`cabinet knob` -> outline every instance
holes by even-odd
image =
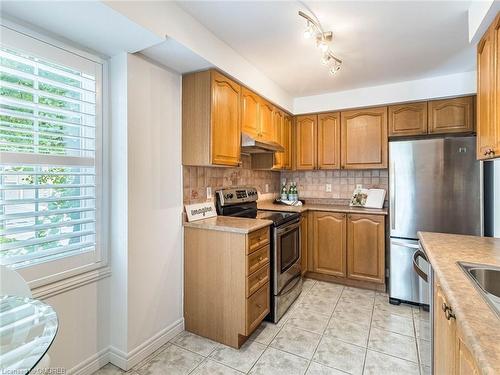
[[[449,307],[445,304],[447,303],[443,303],[441,307],[443,312],[446,312],[448,308]]]
[[[448,308],[445,313],[445,315],[447,320],[456,319],[456,317],[454,313],[453,315],[451,308]]]
[[[486,150],[485,149],[484,156],[493,156],[495,155],[495,151],[493,149],[490,148]]]

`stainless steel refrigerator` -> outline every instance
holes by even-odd
[[[413,262],[425,272],[429,264],[415,253],[419,249],[417,231],[425,231],[474,235],[482,235],[483,222],[482,205],[482,172],[481,163],[476,160],[476,138],[472,136],[467,137],[450,137],[403,141],[391,141],[389,145],[390,234],[389,265],[389,294],[391,303],[410,302],[421,304],[429,304],[429,285],[415,272]]]

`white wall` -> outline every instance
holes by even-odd
[[[112,214],[112,263],[110,320],[111,324],[110,343],[110,361],[123,369],[129,369],[173,336],[183,328],[182,293],[183,289],[182,240],[181,129],[181,77],[137,55],[122,54],[113,58],[111,62],[112,108]]]
[[[308,113],[377,105],[445,97],[472,94],[476,93],[476,71],[443,76],[376,86],[344,91],[311,96],[294,98],[294,114]]]
[[[165,1],[104,1],[105,4],[127,17],[139,25],[154,32],[157,36],[172,38],[185,46],[201,57],[237,79],[271,101],[287,110],[292,111],[293,105],[293,98],[273,81],[266,76],[229,46],[216,37],[213,33],[173,2]]]

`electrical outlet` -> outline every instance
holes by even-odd
[[[265,184],[265,192],[268,193],[269,193],[269,184]]]
[[[332,191],[332,187],[331,184],[326,184],[326,192],[330,192]]]
[[[212,199],[212,191],[211,187],[207,187],[206,189],[206,193],[207,199]]]

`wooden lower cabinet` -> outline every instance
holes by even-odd
[[[453,308],[448,302],[443,292],[439,279],[435,276],[434,283],[433,297],[434,307],[434,330],[433,334],[434,360],[434,374],[453,375],[478,375],[481,373],[475,359],[464,341],[463,336],[454,313]]]
[[[385,221],[384,216],[378,215],[371,215],[349,214],[347,222],[347,241],[348,277],[353,279],[378,283],[385,283]]]
[[[270,311],[270,268],[269,264],[270,254],[270,232],[268,227],[246,234],[211,230],[199,228],[184,227],[184,307],[185,329],[190,332],[236,348],[241,346]]]
[[[309,258],[312,262],[312,266],[308,265],[308,270],[314,275],[334,277],[336,281],[381,290],[385,287],[385,217],[381,215],[352,214],[348,215],[344,213],[316,211],[311,213],[309,217],[312,222],[309,226],[308,250],[313,252]]]
[[[313,245],[313,271],[319,273],[336,276],[345,277],[346,273],[346,214],[342,213],[326,212],[314,212],[313,233],[314,238]]]

